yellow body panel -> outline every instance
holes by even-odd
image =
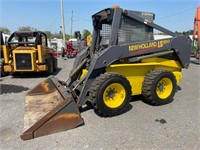
[[[35,70],[39,72],[42,71],[46,71],[47,69],[47,65],[37,65],[37,70]]]
[[[43,63],[42,54],[42,48],[44,48],[40,45],[37,46],[38,54],[38,63]]]
[[[149,72],[154,69],[163,69],[171,71],[174,74],[178,84],[181,80],[182,76],[181,71],[181,67],[179,63],[177,61],[159,58],[151,58],[149,59],[145,59],[140,62],[142,63],[123,64],[119,64],[111,65],[108,67],[106,69],[107,72],[116,72],[126,77],[129,81],[131,85],[132,89],[132,95],[137,95],[141,94],[142,89],[142,85],[144,78],[148,72]]]
[[[92,36],[90,35],[88,36],[87,37],[87,46],[91,46],[92,38]]]
[[[5,63],[9,63],[9,58],[10,50],[9,48],[8,50],[6,45],[2,45],[3,51],[4,64]]]
[[[20,72],[20,70],[14,70],[14,66],[6,65],[4,65],[4,71],[7,72]],[[33,71],[37,72],[46,71],[47,69],[47,65],[37,65],[36,68],[37,69]],[[23,70],[23,72],[34,72],[31,70]]]
[[[37,48],[33,47],[23,46],[18,46],[20,47],[14,46],[9,47],[6,45],[2,45],[4,61],[5,65],[3,66],[5,72],[35,72],[46,71],[47,69],[47,68],[46,64],[44,64],[46,59],[51,57],[51,53],[53,51],[49,48],[41,45],[37,45]],[[31,55],[31,59],[32,69],[26,70],[21,70],[17,69],[16,64],[16,59],[15,55],[18,54],[29,54]],[[38,56],[37,59],[36,61],[36,56]],[[9,57],[12,55],[14,57]]]
[[[4,67],[4,72],[13,72],[13,66],[6,65],[2,66]]]
[[[82,73],[80,77],[81,78],[85,76],[87,74],[88,70],[84,69],[83,68]]]
[[[177,84],[181,82],[182,78],[182,72],[180,71],[173,71],[173,73],[176,79],[177,83]]]
[[[145,77],[151,70],[156,69],[162,69],[170,71],[173,73],[176,79],[177,84],[181,82],[182,76],[181,68],[180,64],[176,61],[175,60],[171,60],[160,58],[152,58],[148,59],[144,59],[140,62],[142,63],[123,64],[119,64],[111,65],[106,68],[106,72],[116,72],[126,77],[129,81],[132,88],[132,95],[137,95],[141,94],[142,90],[142,84]],[[84,70],[83,68],[81,78],[88,72],[85,68]]]
[[[16,68],[16,63],[17,65],[16,60],[16,56],[15,58],[16,54],[30,54],[31,55],[31,59],[32,69],[30,70],[25,70],[28,71],[35,71],[36,69],[36,62],[35,64],[36,60],[36,51],[34,50],[19,50],[15,49],[17,50],[13,50],[13,60],[14,72],[17,71],[21,72],[22,71],[26,71],[24,70],[20,70]]]

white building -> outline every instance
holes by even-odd
[[[61,52],[62,48],[65,47],[63,40],[61,39],[53,38],[55,39],[49,39],[48,42],[49,47],[54,49],[59,52]]]
[[[168,38],[172,38],[172,36],[168,35],[154,35],[154,39],[156,40]],[[190,39],[193,40],[193,35],[189,35]]]
[[[172,36],[168,35],[156,35],[158,34],[154,35],[154,40],[164,39],[168,38],[172,38]]]

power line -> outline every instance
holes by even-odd
[[[80,19],[80,21],[84,21],[91,22],[91,20],[88,20],[83,18],[76,15],[74,15],[74,17]]]
[[[59,18],[60,20],[60,13],[54,18],[56,19],[52,19],[54,20],[48,25],[50,26],[47,26],[46,30],[48,31],[49,30],[53,27],[51,26],[55,26],[54,25],[58,20]]]
[[[174,13],[169,15],[168,15],[164,17],[158,18],[158,20],[162,20],[167,18],[167,19],[178,15],[182,14],[191,10],[198,7],[195,6],[190,8]]]

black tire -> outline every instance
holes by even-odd
[[[9,74],[6,72],[4,72],[4,59],[2,57],[0,60],[0,65],[1,73],[1,77],[3,77]]]
[[[175,76],[169,71],[164,70],[160,69],[156,69],[151,71],[146,75],[146,76],[143,82],[142,89],[142,94],[147,102],[151,104],[152,105],[162,105],[167,104],[173,101],[173,98],[175,94],[177,86]]]
[[[71,54],[69,53],[67,53],[67,58],[70,59],[71,58]]]
[[[20,72],[13,72],[12,71],[11,76],[15,78],[16,77],[21,77],[22,73]]]
[[[57,70],[58,66],[57,58],[53,57],[52,56],[53,66],[53,71],[55,72]]]
[[[200,52],[197,52],[195,56],[196,59],[200,60]]]
[[[47,67],[46,74],[47,75],[51,75],[53,72],[53,60],[51,59],[47,59],[46,62]]]
[[[90,95],[90,100],[95,109],[99,112],[100,115],[105,116],[114,116],[119,114],[123,112],[124,110],[129,104],[131,97],[131,87],[129,81],[123,76],[117,73],[107,72],[107,73],[102,74],[94,80],[94,81],[91,86]],[[122,88],[125,94],[118,92],[117,89],[113,88],[109,88],[109,93],[107,90],[108,87],[115,87],[115,85]],[[111,105],[106,104],[106,100],[111,101],[107,99],[113,99],[111,100],[115,102],[112,104],[117,104],[116,106],[110,107]],[[118,104],[117,102],[118,100]]]
[[[72,58],[74,58],[75,57],[72,51],[70,54],[71,59]]]
[[[61,52],[62,50],[62,57],[65,57],[65,50],[62,46]]]

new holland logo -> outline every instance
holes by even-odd
[[[163,40],[151,42],[142,44],[137,44],[129,46],[129,51],[132,52],[138,50],[150,50],[156,48],[161,48],[165,45],[170,43],[171,42],[168,38],[167,40]]]

